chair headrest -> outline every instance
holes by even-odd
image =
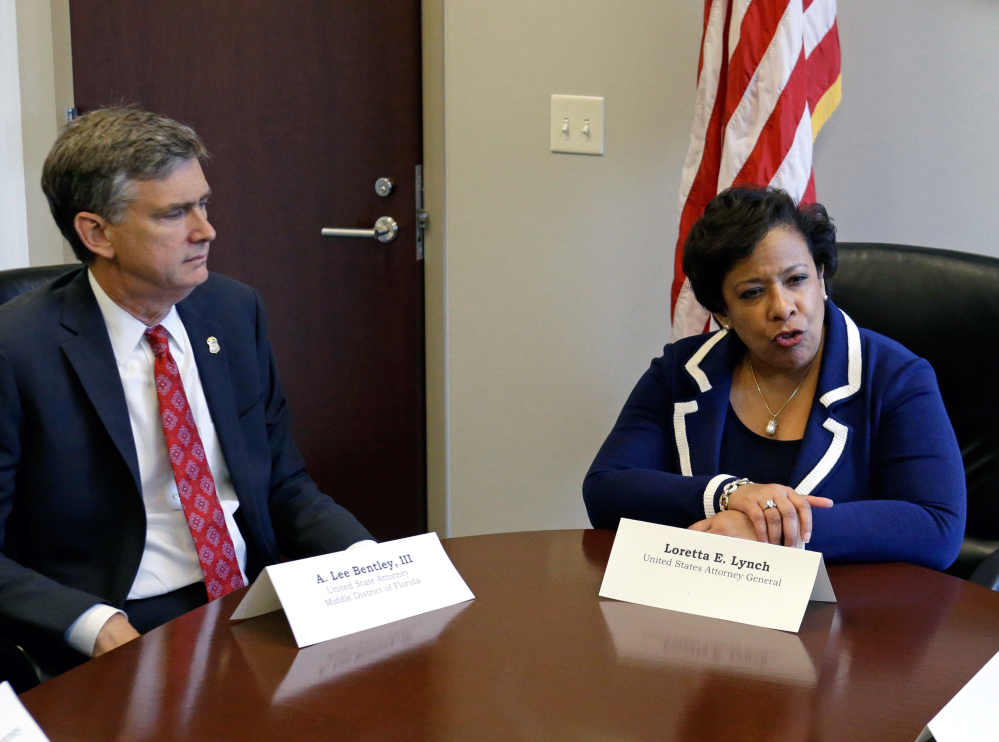
[[[79,264],[60,265],[33,267],[0,271],[0,305],[25,292],[44,285],[69,272],[80,268]]]

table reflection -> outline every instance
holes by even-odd
[[[760,680],[813,688],[817,681],[816,669],[803,643],[795,634],[616,601],[604,601],[599,604],[612,639],[619,663],[645,664],[710,670],[720,675],[750,676]]]
[[[282,612],[276,612],[245,621],[232,627],[233,637],[263,696],[276,705],[289,702],[306,693],[355,672],[436,641],[444,630],[470,603],[461,603],[346,636],[298,649],[290,628]]]

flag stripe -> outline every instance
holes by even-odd
[[[769,185],[785,190],[797,202],[801,201],[812,178],[812,129],[810,112],[806,104],[790,146],[774,177],[770,180]]]
[[[754,148],[735,181],[768,184],[773,180],[795,141],[807,103],[806,98],[808,79],[802,53],[794,70],[757,139]],[[804,191],[808,175],[807,170],[801,183],[795,188],[801,195]]]
[[[798,60],[801,47],[801,6],[800,0],[789,2],[770,44],[759,65],[754,72],[750,83],[726,127],[724,144],[719,172],[718,192],[732,185],[751,154]]]
[[[737,37],[739,42],[738,47],[732,50],[726,94],[726,127],[732,115],[746,95],[758,68],[773,40],[776,31],[792,0],[758,0],[748,8],[743,18]]]
[[[704,331],[711,324],[709,313],[698,304],[682,270],[683,246],[689,231],[713,196],[734,183],[752,182],[782,187],[799,202],[815,200],[815,183],[812,168],[812,141],[841,99],[840,56],[835,0],[705,0],[704,30],[698,64],[698,84],[691,138],[679,190],[680,227],[676,246],[671,302],[674,340]]]
[[[841,81],[841,76],[836,81],[819,100],[811,117],[811,124],[812,136],[813,142],[817,137],[819,132],[829,118],[838,106],[842,98]]]
[[[726,0],[713,0],[702,46],[702,57],[707,61],[707,67],[700,70],[695,104],[695,116],[692,128],[690,144],[681,180],[680,199],[681,210],[686,201],[700,167],[721,78],[725,14],[727,4]]]
[[[674,340],[704,332],[710,319],[709,313],[699,304],[694,296],[689,280],[683,278],[680,291],[677,298],[674,312],[673,325],[673,336]]]
[[[803,33],[804,49],[806,58],[811,56],[813,50],[832,28],[836,20],[836,0],[815,0],[803,15]]]
[[[726,63],[724,30],[728,20],[729,0],[707,0],[710,4],[702,51],[705,65],[699,77],[695,108],[695,115],[687,157],[681,179],[679,198],[680,226],[674,261],[674,279],[671,291],[671,315],[675,315],[675,309],[684,280],[682,265],[682,246],[690,227],[703,210],[704,194],[709,191],[713,197],[717,181],[717,168],[720,156],[721,107],[716,105],[718,94],[723,84],[723,72]]]
[[[840,55],[838,31],[834,25],[807,59],[810,79],[809,100],[810,107],[815,111],[818,101],[836,81],[840,74]]]
[[[801,202],[808,203],[816,203],[816,193],[814,175],[814,168],[809,177],[808,184],[802,197]]]
[[[730,63],[739,45],[741,34],[744,19],[752,3],[752,0],[733,0],[732,14],[730,23],[729,38],[729,57]]]

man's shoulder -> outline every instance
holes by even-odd
[[[234,279],[211,271],[207,280],[192,291],[190,295],[177,305],[180,317],[191,332],[190,324],[200,320],[210,322],[236,332],[238,337],[244,337],[255,344],[258,334],[263,326],[263,312],[262,301],[255,289]]]
[[[259,300],[257,292],[251,287],[227,276],[214,272],[210,272],[207,280],[193,290],[189,296],[182,302],[197,306],[212,307],[216,305],[242,306],[255,307]]]
[[[0,305],[0,342],[23,338],[34,338],[37,343],[44,337],[38,333],[49,331],[60,323],[63,315],[68,287],[76,280],[85,275],[83,265],[76,270],[72,270],[50,282],[21,294]]]
[[[234,279],[211,271],[207,280],[192,291],[190,295],[177,305],[182,317],[186,320],[190,313],[228,326],[255,325],[260,311],[260,299],[255,289]]]

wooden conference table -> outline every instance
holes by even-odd
[[[470,602],[298,651],[282,612],[231,625],[228,619],[243,593],[230,595],[22,695],[22,701],[52,740],[395,740],[557,740],[588,741],[663,740],[914,741],[926,722],[999,650],[999,594],[946,575],[904,564],[832,566],[829,571],[839,602],[833,605],[811,603],[798,635],[599,599],[597,594],[614,535],[609,531],[552,531],[458,538],[443,541],[447,552],[477,598]]]

